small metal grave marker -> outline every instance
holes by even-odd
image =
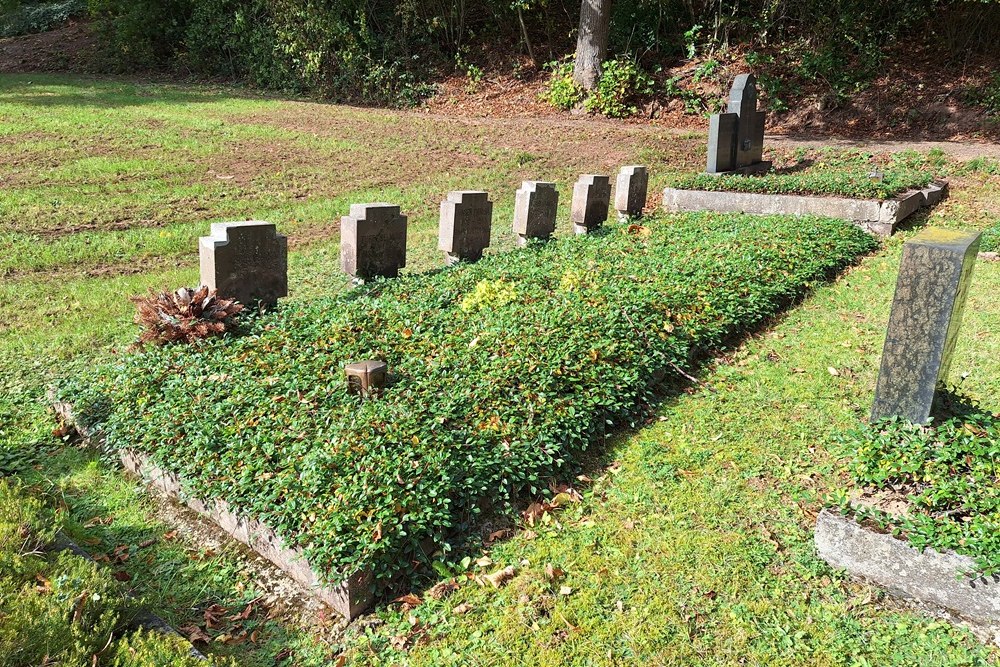
[[[555,187],[555,183],[538,181],[523,181],[522,187],[517,190],[516,195],[513,225],[513,230],[517,237],[517,246],[525,246],[530,239],[549,239],[555,230],[559,194]]]
[[[385,203],[352,204],[349,215],[341,218],[341,267],[344,272],[361,281],[377,277],[397,278],[400,269],[406,266],[407,217],[401,214],[398,206]]]
[[[212,223],[210,235],[199,238],[200,270],[201,284],[218,291],[220,295],[236,299],[245,305],[257,302],[267,305],[274,305],[279,298],[287,296],[287,238],[277,233],[275,225],[267,222],[249,221],[244,222]]]
[[[893,416],[901,416],[915,423],[925,423],[929,417],[936,390],[946,381],[979,246],[980,233],[938,228],[928,228],[904,244],[901,262],[882,358],[871,416],[872,420]]]
[[[736,77],[730,92],[727,113],[713,114],[710,120],[707,167],[705,172],[713,174],[734,173],[748,174],[766,172],[771,166],[771,162],[762,161],[763,145],[766,113],[757,109],[757,93],[755,77],[751,74],[744,74]]]
[[[446,263],[450,265],[463,261],[478,261],[482,257],[484,249],[489,246],[493,204],[489,199],[487,193],[482,191],[454,191],[448,193],[446,200],[441,203],[439,231],[439,248],[445,252]]]
[[[610,180],[608,176],[590,174],[581,176],[574,187],[571,214],[575,234],[587,234],[599,228],[606,220],[608,216],[611,192]]]
[[[641,217],[646,200],[648,185],[648,173],[646,167],[636,165],[622,167],[616,180],[615,203],[615,208],[620,218],[633,217]]]
[[[359,394],[363,396],[367,396],[379,393],[386,386],[388,377],[388,369],[386,361],[370,360],[346,365],[345,372],[348,382],[348,389],[350,393]]]

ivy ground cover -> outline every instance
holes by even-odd
[[[587,447],[600,442],[614,427],[637,423],[656,394],[653,378],[691,369],[699,355],[722,346],[736,334],[754,327],[876,244],[867,234],[840,220],[695,214],[657,218],[638,225],[613,225],[593,236],[566,239],[488,257],[476,264],[373,283],[334,297],[287,305],[246,322],[243,334],[189,346],[166,346],[127,355],[61,388],[62,397],[74,403],[88,425],[102,428],[110,447],[133,447],[150,454],[158,464],[181,475],[195,495],[221,498],[272,526],[288,543],[302,547],[311,564],[333,582],[364,568],[384,580],[421,562],[449,560],[450,540],[484,511],[505,512],[518,497],[543,495],[551,480],[570,477]],[[347,393],[342,366],[363,359],[386,359],[395,379],[382,397],[364,401]]]
[[[897,418],[861,426],[844,439],[845,470],[851,483],[833,496],[842,511],[905,538],[917,549],[951,550],[974,557],[982,575],[995,576],[1000,569],[1000,417],[974,405],[960,404],[959,413],[927,426],[912,424]],[[892,512],[874,500],[894,501]]]
[[[943,154],[922,154],[911,151],[885,155],[856,151],[802,149],[786,153],[778,152],[767,156],[774,161],[773,171],[755,176],[690,173],[681,175],[670,181],[669,188],[772,194],[834,196],[867,199],[888,199],[912,189],[927,187],[943,167]]]

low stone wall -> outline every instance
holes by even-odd
[[[663,193],[663,206],[669,212],[686,212],[709,211],[766,215],[792,215],[797,216],[812,215],[850,220],[869,231],[880,236],[890,236],[902,221],[924,206],[931,206],[941,201],[947,190],[947,183],[939,182],[920,190],[914,190],[887,200],[866,200],[836,197],[748,193],[721,191],[689,190],[666,188]]]
[[[119,450],[119,457],[124,468],[150,485],[212,520],[225,532],[268,560],[294,580],[303,586],[313,595],[349,620],[364,612],[372,603],[371,587],[372,573],[361,572],[336,585],[325,584],[306,560],[299,549],[287,547],[273,529],[256,519],[241,517],[224,500],[205,500],[189,497],[183,491],[181,479],[175,474],[165,471],[154,464],[146,454],[132,449]],[[104,444],[99,437],[94,437],[75,421],[72,406],[64,402],[53,402],[53,409],[65,424],[73,426],[87,442],[89,446],[103,448]]]
[[[920,551],[901,539],[864,528],[852,519],[824,509],[818,516],[815,531],[815,543],[821,558],[831,565],[886,588],[891,593],[945,609],[972,623],[993,628],[1000,626],[1000,578],[970,578],[965,574],[976,570],[974,559],[952,552]]]

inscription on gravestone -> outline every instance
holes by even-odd
[[[576,234],[587,234],[599,228],[606,220],[608,216],[611,192],[610,180],[608,176],[598,175],[582,175],[574,186],[571,213],[571,219]]]
[[[765,112],[757,110],[757,92],[755,79],[752,74],[744,74],[736,77],[730,92],[727,113],[713,114],[710,120],[707,167],[705,172],[714,174],[734,172],[747,174],[767,171],[771,167],[771,162],[762,162],[763,145],[766,116]]]
[[[401,214],[398,206],[385,203],[352,204],[349,215],[341,218],[341,269],[356,279],[365,280],[377,277],[397,277],[400,269],[406,266],[407,217]]]
[[[555,183],[538,181],[523,181],[522,187],[517,190],[516,195],[513,225],[513,230],[517,237],[517,246],[525,246],[529,239],[549,239],[555,230],[559,194],[555,187]]]
[[[200,270],[201,284],[216,290],[223,296],[236,299],[245,304],[259,302],[268,305],[274,305],[279,298],[287,296],[287,238],[277,233],[275,225],[267,222],[250,221],[246,222],[212,223],[210,236],[199,238]]]
[[[646,200],[648,185],[648,174],[646,166],[622,166],[616,181],[615,200],[615,208],[620,218],[629,217],[641,217]]]
[[[886,337],[871,416],[873,420],[891,416],[901,416],[917,424],[928,420],[936,390],[946,380],[979,245],[980,233],[930,227],[905,243]]]
[[[461,261],[477,261],[482,257],[484,249],[489,246],[493,204],[489,199],[487,193],[482,191],[454,191],[448,193],[446,200],[441,203],[441,209],[439,229],[439,249],[445,252],[446,263],[451,265]]]

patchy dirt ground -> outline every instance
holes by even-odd
[[[71,21],[57,29],[39,34],[4,39],[0,39],[0,73],[47,72],[59,72],[70,71],[85,72],[92,71],[94,67],[93,57],[97,39],[89,22]]]

